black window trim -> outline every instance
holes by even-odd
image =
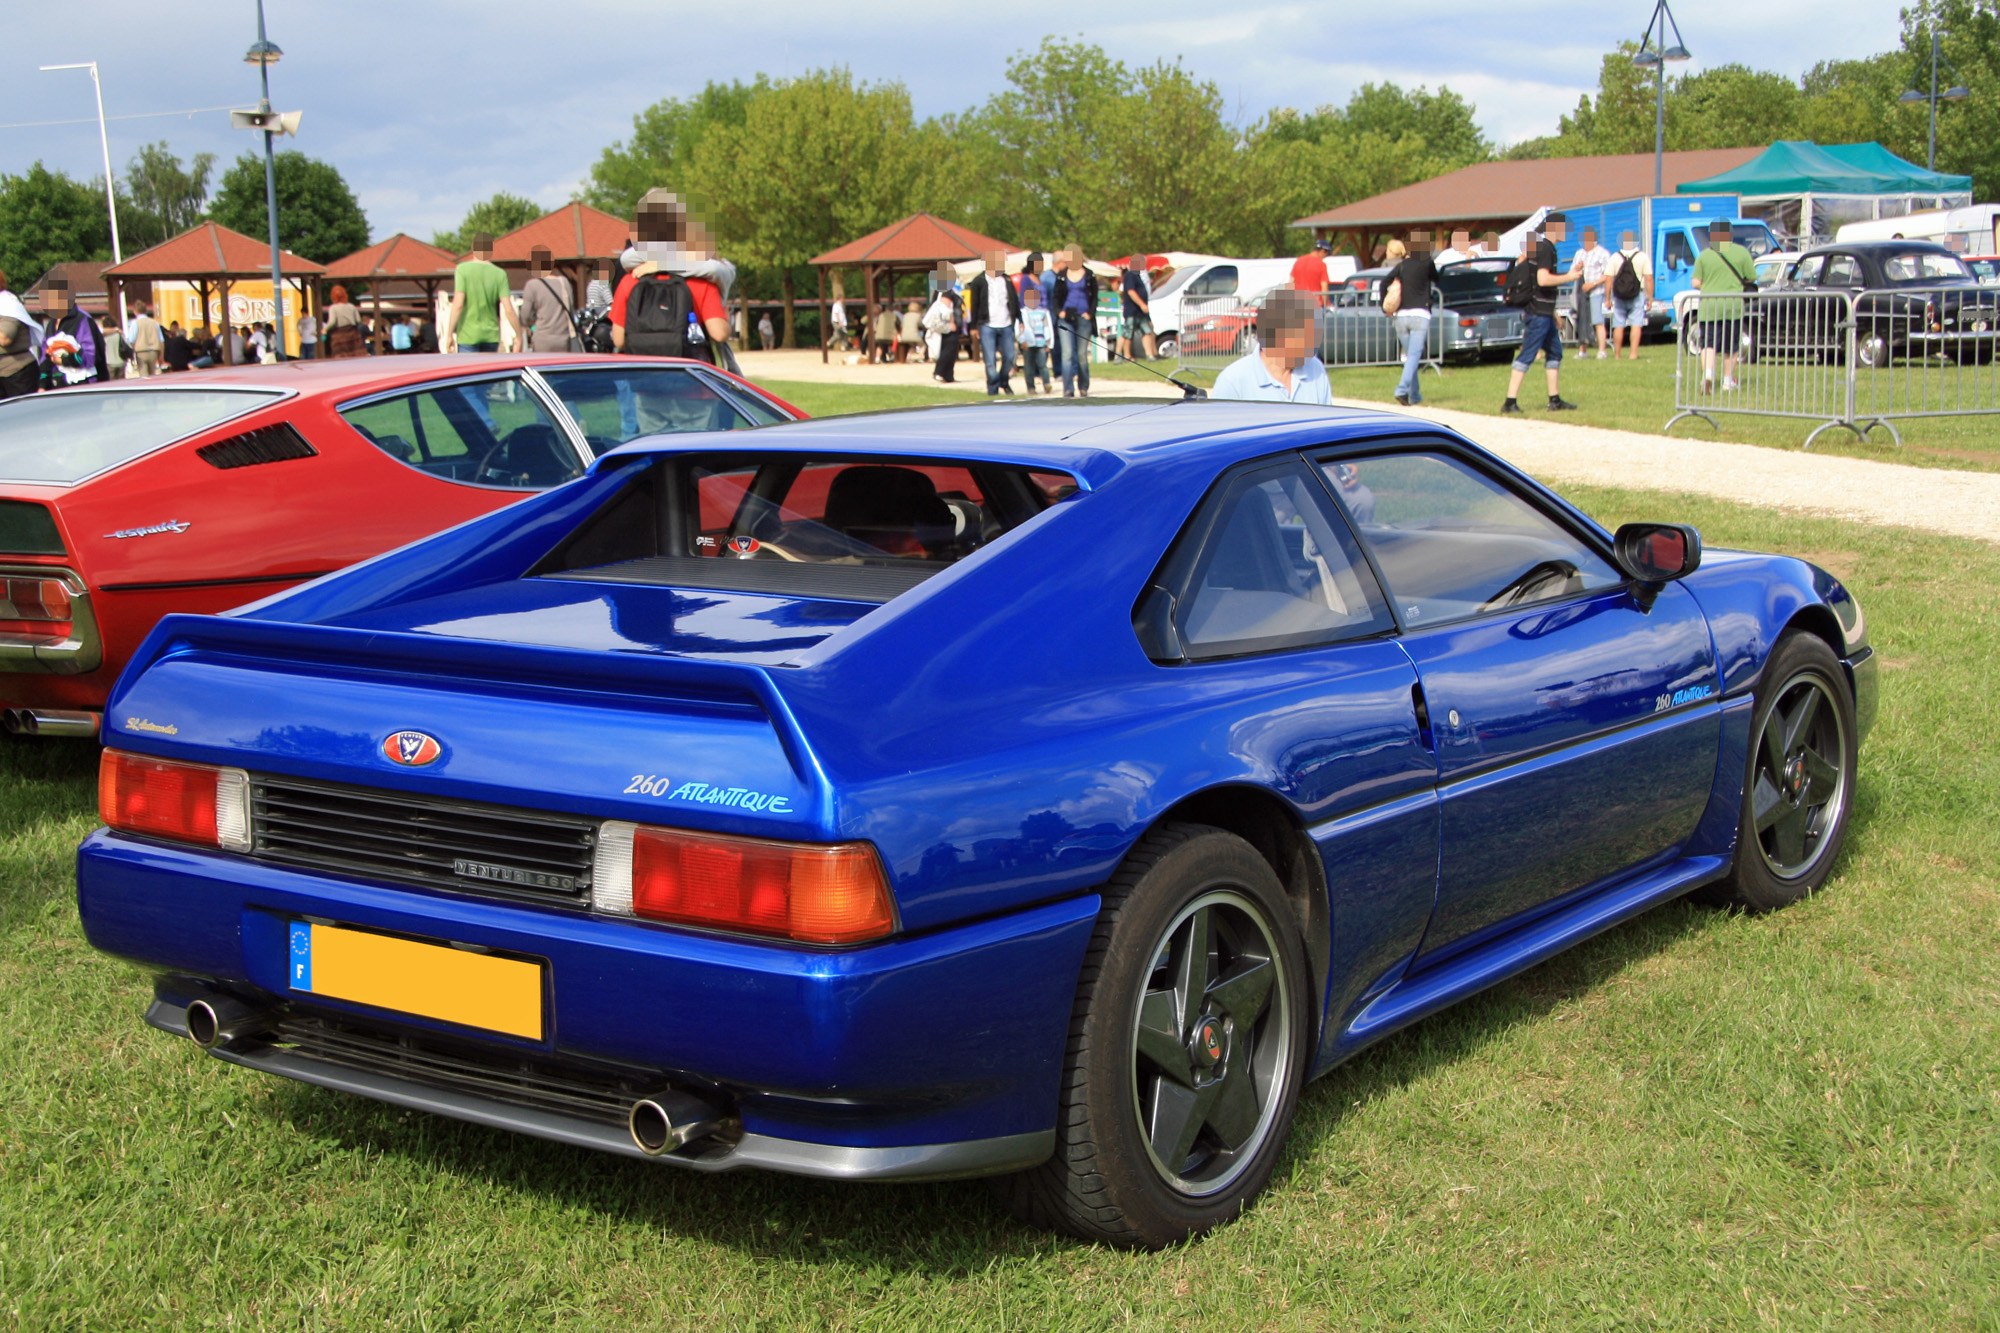
[[[1220,516],[1220,497],[1236,485],[1262,473],[1299,475],[1308,482],[1315,481],[1316,468],[1304,450],[1292,449],[1240,463],[1225,470],[1211,483],[1169,545],[1133,603],[1132,617],[1135,631],[1154,664],[1172,667],[1193,667],[1370,641],[1396,635],[1399,625],[1392,600],[1373,560],[1340,506],[1320,487],[1322,515],[1331,527],[1347,532],[1363,556],[1364,569],[1355,570],[1358,578],[1364,571],[1391,617],[1388,626],[1364,631],[1315,631],[1263,641],[1257,647],[1225,653],[1190,654],[1182,634],[1188,589],[1204,566]],[[1181,650],[1178,657],[1155,656],[1140,625],[1157,593],[1171,597],[1174,643]]]
[[[1504,607],[1413,627],[1406,624],[1399,605],[1364,533],[1353,523],[1348,524],[1388,602],[1399,636],[1467,625],[1499,617],[1556,608],[1616,589],[1632,594],[1637,584],[1618,563],[1612,541],[1599,525],[1526,475],[1494,470],[1488,461],[1453,437],[1418,433],[1352,441],[1302,451],[1317,480],[1345,522],[1346,514],[1321,468],[1334,463],[1401,454],[1445,453],[1518,498],[1598,555],[1619,577],[1618,583],[1521,605]],[[1530,489],[1524,492],[1515,483],[1516,478],[1529,482]]]

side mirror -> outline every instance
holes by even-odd
[[[1621,526],[1614,535],[1614,549],[1617,562],[1629,576],[1642,583],[1658,585],[1682,578],[1698,569],[1701,558],[1701,541],[1698,531],[1691,526],[1677,524],[1629,523]]]

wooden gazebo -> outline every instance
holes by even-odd
[[[569,278],[573,286],[573,300],[579,305],[597,262],[608,259],[615,263],[627,246],[631,235],[630,223],[574,200],[528,224],[495,239],[492,261],[506,270],[526,272],[532,251],[537,245],[550,249],[554,269]]]
[[[111,304],[115,305],[120,293],[151,295],[151,284],[157,281],[183,281],[193,286],[199,298],[204,332],[214,333],[209,313],[211,292],[217,297],[226,320],[230,288],[235,282],[270,280],[270,249],[267,241],[256,239],[211,221],[205,221],[104,271]],[[322,266],[288,251],[281,251],[281,276],[298,294],[297,312],[310,311],[310,283],[325,271]],[[225,357],[232,355],[229,337],[221,339]]]
[[[380,327],[383,297],[422,293],[427,309],[434,308],[438,289],[453,280],[459,257],[440,247],[400,233],[326,265],[322,281],[368,284],[375,324]]]
[[[1019,247],[943,220],[927,212],[919,212],[810,260],[819,271],[820,344],[823,362],[827,360],[829,341],[826,270],[858,267],[864,271],[866,326],[872,329],[883,296],[893,305],[898,277],[930,274],[941,259],[958,264],[994,250],[1013,251]],[[886,284],[886,292],[878,295],[878,284]]]

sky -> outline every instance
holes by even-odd
[[[470,204],[503,189],[555,208],[577,191],[603,147],[629,134],[634,114],[662,97],[692,95],[706,82],[845,65],[859,80],[903,82],[920,117],[965,110],[1004,88],[1006,60],[1051,35],[1089,40],[1130,66],[1175,59],[1222,91],[1231,116],[1245,123],[1277,107],[1340,104],[1364,81],[1451,87],[1474,103],[1481,126],[1500,145],[1545,133],[1595,85],[1602,54],[1646,28],[1653,0],[1486,3],[1434,0],[1412,22],[1397,21],[1398,7],[1238,0],[1221,19],[1212,0],[1105,0],[1086,6],[1015,0],[971,26],[954,26],[936,3],[877,0],[842,6],[807,0],[685,5],[665,0],[567,0],[560,5],[512,0],[265,0],[269,36],[286,54],[271,70],[273,107],[305,112],[295,148],[335,164],[358,195],[376,240],[401,230],[423,238],[457,224]],[[16,5],[0,44],[0,173],[18,173],[37,160],[82,179],[103,175],[89,72],[37,72],[40,65],[96,60],[101,70],[114,173],[144,144],[164,140],[183,158],[210,150],[224,163],[259,145],[254,133],[230,130],[225,107],[257,104],[257,69],[241,60],[255,36],[256,0],[215,0],[196,6],[105,0],[94,6]],[[1733,62],[1796,76],[1819,60],[1867,56],[1895,44],[1900,31],[1897,0],[1676,0],[1673,13],[1694,60],[1686,71]]]

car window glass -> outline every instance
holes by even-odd
[[[691,467],[699,525],[683,556],[785,560],[797,563],[879,563],[886,560],[950,563],[971,553],[1006,530],[1009,504],[1019,520],[1076,492],[1074,479],[1064,474],[952,463],[783,457],[752,463]],[[1008,505],[993,493],[998,486]]]
[[[184,389],[121,389],[114,391],[77,391],[16,397],[0,405],[0,480],[61,485],[75,482],[235,417],[268,406],[275,396],[261,392]]]
[[[1441,454],[1409,453],[1323,464],[1330,487],[1367,544],[1406,626],[1415,628],[1617,585],[1624,577],[1572,533],[1508,488],[1456,459]]]
[[[1954,256],[1929,252],[1914,252],[1888,257],[1883,264],[1885,281],[1892,283],[1916,283],[1943,280],[1962,280],[1969,275],[1964,263]]]
[[[1213,499],[1204,544],[1178,603],[1177,628],[1189,658],[1219,657],[1290,647],[1385,631],[1394,624],[1350,533],[1324,510],[1324,492],[1299,468],[1288,468],[1277,476],[1265,471],[1238,478]]]
[[[1833,287],[1860,287],[1862,283],[1858,260],[1852,255],[1836,255],[1828,258],[1821,285]]]
[[[444,385],[341,409],[341,417],[384,453],[421,471],[455,482],[511,488],[538,489],[550,487],[582,474],[582,464],[565,435],[536,394],[517,377]]]
[[[1794,286],[1814,285],[1818,283],[1824,260],[1824,256],[1812,256],[1801,259],[1794,267],[1790,282]]]
[[[784,418],[747,394],[727,395],[701,375],[683,368],[620,367],[616,368],[544,371],[543,376],[582,429],[594,451],[601,453],[643,435],[738,429],[774,423]]]
[[[1663,251],[1665,259],[1669,265],[1691,265],[1693,261],[1693,252],[1685,233],[1673,232],[1667,235]]]
[[[1238,271],[1234,265],[1219,265],[1208,270],[1189,284],[1187,291],[1188,296],[1228,296],[1237,293]]]

